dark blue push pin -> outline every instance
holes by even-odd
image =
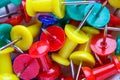
[[[47,15],[39,15],[38,18],[38,20],[42,22],[42,28],[44,29],[45,29],[49,26],[57,23],[57,18],[53,17],[55,16]],[[42,32],[42,29],[40,31],[40,36]]]

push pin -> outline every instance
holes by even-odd
[[[57,19],[53,16],[49,15],[40,15],[38,18],[38,20],[42,22],[42,28],[44,29],[46,29],[48,26],[53,25],[57,23]],[[40,31],[40,36],[42,32],[42,29]]]
[[[8,8],[5,7],[7,14],[1,15],[0,14],[0,19],[2,19],[8,17],[8,19],[6,20],[2,20],[0,23],[2,24],[3,23],[7,23],[13,25],[19,24],[22,20],[23,18],[21,13],[20,15],[20,11],[16,12],[10,12]],[[13,17],[12,16],[12,15],[16,15],[17,13],[17,16]],[[19,14],[19,15],[18,16],[18,14]]]
[[[120,63],[115,55],[113,58],[113,62],[110,63],[103,66],[97,68],[91,69],[88,67],[82,67],[82,70],[85,77],[85,80],[104,80],[109,77],[117,73],[118,72],[120,72]]]
[[[4,44],[5,46],[6,44],[11,42],[10,39],[10,32],[12,28],[12,25],[8,24],[0,24],[0,37],[1,35],[0,42],[0,47],[1,47],[3,48],[0,48],[0,50],[4,50],[3,49]],[[14,45],[11,45],[11,47],[12,47],[18,52],[23,53],[23,51],[21,49]]]
[[[71,19],[79,21],[82,21],[84,17],[84,13],[83,13],[85,8],[87,5],[88,4],[83,4],[81,5],[67,5],[66,8],[66,12]],[[69,2],[72,1],[76,1],[77,2],[79,0],[65,0]],[[90,4],[92,3],[87,3]],[[74,15],[74,16],[73,17],[73,15]]]
[[[114,27],[120,26],[120,18],[117,17],[112,14],[110,16],[110,20],[108,24],[108,26],[116,26]]]
[[[22,54],[17,57],[16,58],[14,61],[13,66],[14,71],[17,75],[19,77],[22,79],[26,80],[30,80],[34,78],[38,75],[40,69],[39,62],[38,63],[37,59],[32,58],[30,55],[26,54]]]
[[[31,17],[27,15],[26,8],[25,9],[26,1],[24,0],[22,0],[22,4],[20,6],[21,9],[17,11],[10,12],[8,7],[6,5],[5,7],[7,14],[3,15],[0,16],[0,19],[7,17],[8,17],[8,19],[4,21],[0,22],[1,23],[8,23],[13,25],[17,25],[20,24],[20,23],[24,18],[25,22],[29,22],[31,19]],[[16,16],[13,16],[14,15]]]
[[[22,0],[3,0],[1,1],[0,2],[0,8],[4,7],[11,3],[12,3],[17,6],[21,4]]]
[[[26,51],[26,49],[27,51],[32,44],[34,36],[35,38],[39,33],[39,31],[41,26],[41,22],[37,21],[36,23],[30,26],[26,27],[22,25],[17,25],[13,27],[10,33],[11,38],[12,42],[11,42],[6,45],[0,48],[3,49],[4,49],[10,46],[15,44],[17,46],[22,50]]]
[[[107,25],[106,25],[104,30],[104,34],[100,33],[102,34],[95,35],[92,39],[90,43],[90,48],[91,46],[92,51],[98,55],[99,55],[99,57],[103,58],[100,60],[103,60],[103,62],[107,62],[108,61],[105,61],[109,59],[107,57],[115,51],[116,47],[116,42],[115,38],[111,35],[109,34],[108,36],[107,31]]]
[[[36,42],[31,46],[29,50],[29,55],[30,53],[31,57],[36,58],[38,58],[39,63],[40,61],[41,71],[38,72],[40,72],[38,76],[38,79],[41,80],[55,80],[60,74],[60,68],[56,63],[52,63],[52,62],[49,57],[47,53],[48,53],[49,49],[50,48],[48,43],[45,42],[47,41],[39,41],[41,42]]]
[[[79,66],[76,78],[75,80],[78,80],[81,68],[83,64],[86,65],[87,64],[89,66],[94,66],[95,65],[95,61],[93,56],[91,56],[93,55],[88,52],[84,51],[77,51],[73,52],[70,56],[70,58],[73,62],[74,63],[78,65],[79,65]]]
[[[8,80],[6,79],[11,80],[19,80],[19,79],[13,72],[12,68],[12,64],[10,56],[10,53],[14,51],[14,49],[10,47],[9,47],[1,51],[0,52],[0,59],[1,57],[0,61],[1,65],[0,63],[0,79],[3,80]]]
[[[78,49],[78,51],[73,52],[70,56],[70,58],[73,62],[74,63],[78,65],[79,65],[78,72],[77,73],[76,80],[78,80],[81,68],[81,67],[83,63],[86,64],[86,63],[90,66],[94,66],[95,64],[95,60],[91,53],[90,46],[89,47],[90,41],[93,35],[101,33],[99,31],[91,27],[85,26],[81,29],[85,32],[86,32],[89,38],[89,42],[88,40],[87,43],[83,44],[82,43]]]
[[[91,7],[93,4],[95,7],[93,11],[86,21],[87,23],[93,27],[98,28],[104,27],[109,21],[110,19],[110,12],[109,11],[105,6],[107,2],[107,0],[102,4],[98,3],[96,3],[87,5],[84,11],[84,15],[86,15],[88,11]]]
[[[120,3],[120,0],[116,0],[114,1],[112,0],[108,0],[109,4],[115,8],[120,8],[120,4],[119,6]]]
[[[87,35],[85,35],[85,33],[79,29],[83,26],[83,25],[87,18],[90,14],[92,11],[94,7],[94,4],[90,9],[88,13],[84,18],[84,19],[81,23],[81,25],[80,23],[78,28],[76,28],[76,27],[69,24],[68,23],[65,27],[65,32],[67,36],[66,40],[63,46],[58,53],[59,54],[53,53],[52,55],[52,59],[60,64],[67,66],[69,66],[70,63],[68,59],[70,55],[75,48],[78,44],[82,44],[87,42],[89,40]]]
[[[33,16],[35,16],[36,12],[51,12],[57,16],[59,18],[63,18],[64,17],[65,9],[65,5],[76,5],[90,3],[95,3],[95,1],[76,1],[68,2],[64,2],[64,0],[60,1],[61,0],[51,0],[45,1],[41,0],[37,1],[31,0],[26,0],[26,7],[28,15]]]
[[[88,26],[84,26],[82,29],[88,36],[89,37],[89,41],[86,42],[88,43],[82,44],[80,45],[78,49],[80,51],[86,51],[90,53],[91,54],[90,42],[93,36],[99,34],[100,34],[99,30],[96,29]],[[95,58],[96,58],[100,65],[104,65],[103,64],[99,57],[95,52],[94,54]]]
[[[44,29],[42,28],[43,33],[42,33],[40,37],[40,41],[45,41],[49,43],[50,47],[50,52],[56,51],[60,49],[63,45],[65,41],[65,35],[64,31],[61,27],[57,26],[49,26],[48,28]]]

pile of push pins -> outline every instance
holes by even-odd
[[[120,36],[119,34],[120,30],[119,26],[120,26],[119,10],[120,6],[120,0],[1,0],[0,3],[0,80],[109,80],[110,77],[120,72]],[[8,5],[13,5],[15,9],[10,10],[10,6]],[[114,36],[115,31],[118,33]],[[5,13],[2,12],[4,8]]]

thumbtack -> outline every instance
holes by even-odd
[[[34,36],[35,37],[39,34],[39,30],[41,25],[41,22],[37,22],[36,20],[36,23],[30,26],[26,27],[22,25],[17,25],[12,28],[10,34],[12,42],[9,43],[2,47],[1,50],[2,50],[14,44],[20,48],[21,49],[25,51],[25,50],[29,49],[29,48],[32,44]]]
[[[106,24],[104,31],[104,32],[105,33],[96,35],[92,38],[90,46],[93,52],[94,52],[100,56],[107,56],[115,51],[116,47],[116,43],[115,39],[112,35],[108,35],[107,32],[107,26]]]
[[[65,32],[67,36],[65,43],[58,53],[59,54],[53,53],[52,55],[52,59],[58,63],[62,64],[63,65],[68,66],[70,63],[68,59],[71,53],[75,48],[78,44],[82,44],[88,41],[88,37],[87,34],[86,36],[84,32],[79,29],[83,26],[83,25],[86,19],[90,14],[92,11],[94,7],[94,5],[93,5],[88,12],[84,19],[81,23],[81,25],[80,23],[78,28],[76,28],[76,27],[69,24],[68,23],[65,27]]]
[[[84,76],[85,80],[104,80],[113,75],[117,73],[118,72],[120,72],[120,63],[115,55],[112,59],[113,61],[110,63],[97,68],[92,69],[88,67],[82,67],[82,69]]]
[[[53,64],[49,57],[47,53],[48,53],[50,46],[49,48],[49,44],[45,41],[39,41],[37,42],[36,42],[30,47],[29,52],[30,56],[34,58],[38,58],[38,60],[41,66],[41,71],[39,72],[38,79],[41,80],[47,80],[45,79],[51,80],[55,80],[60,74],[60,67],[58,66],[59,65],[54,62]]]
[[[49,26],[54,24],[57,23],[57,18],[53,17],[55,16],[47,15],[40,15],[38,18],[38,20],[42,22],[42,28],[44,28],[45,29]],[[42,32],[42,29],[40,31],[40,36]]]
[[[110,19],[110,14],[109,10],[105,7],[105,5],[107,2],[106,0],[103,5],[99,3],[96,3],[87,5],[84,11],[84,15],[86,15],[91,6],[94,5],[94,8],[91,14],[86,21],[87,23],[93,27],[98,28],[104,27],[109,21]]]
[[[119,6],[120,2],[119,0],[112,1],[114,0],[108,0],[109,4],[115,8],[120,8],[120,4]]]
[[[57,16],[57,17],[62,18],[64,17],[65,11],[65,5],[69,4],[70,5],[75,4],[79,4],[77,5],[85,3],[86,5],[87,1],[81,2],[82,1],[77,2],[79,1],[75,2],[76,1],[72,2],[64,2],[65,0],[60,1],[58,0],[52,0],[44,1],[40,0],[36,2],[37,1],[27,0],[26,1],[26,7],[28,15],[33,16],[35,16],[36,12],[51,12]],[[88,3],[92,3],[96,1],[94,1],[90,2],[89,0]]]
[[[0,48],[0,50],[6,49],[4,48],[5,47],[4,45],[8,44],[9,43],[12,42],[10,41],[10,32],[12,28],[12,25],[9,24],[2,24],[0,25],[0,36],[1,36],[0,41],[1,42],[0,47],[2,47],[2,48]],[[21,49],[14,45],[11,45],[11,47],[13,47],[15,50],[17,50],[18,52],[23,53],[23,51]],[[6,46],[6,48],[9,47],[9,45]],[[4,46],[4,47],[3,47]]]
[[[18,56],[17,56],[15,60],[14,59],[13,68],[14,72],[18,75],[17,76],[21,78],[21,79],[25,79],[26,80],[26,79],[30,80],[34,78],[38,75],[40,68],[39,61],[38,63],[37,59],[33,58],[28,54],[22,54]]]
[[[60,49],[63,45],[65,40],[65,34],[62,28],[58,26],[49,26],[48,28],[44,29],[42,28],[43,33],[41,34],[40,38],[41,42],[43,39],[43,41],[47,41],[49,43],[50,47],[50,52],[56,51]]]

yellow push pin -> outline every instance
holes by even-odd
[[[81,68],[84,62],[84,65],[90,66],[94,66],[95,64],[95,60],[93,56],[91,56],[93,55],[88,52],[86,51],[88,50],[84,51],[80,50],[82,51],[77,51],[73,52],[70,56],[70,58],[73,62],[74,63],[78,65],[79,65],[78,72],[77,73],[76,80],[78,80]]]
[[[89,37],[89,40],[87,41],[87,43],[83,44],[80,45],[80,47],[78,48],[79,51],[75,52],[71,54],[70,59],[73,59],[71,60],[72,63],[72,60],[73,60],[73,63],[75,63],[75,64],[79,64],[80,61],[79,69],[76,77],[76,80],[78,80],[78,78],[80,73],[80,70],[82,65],[82,62],[80,62],[82,58],[84,59],[83,57],[84,57],[83,55],[82,58],[81,58],[81,55],[80,55],[82,53],[83,54],[84,52],[85,56],[88,56],[88,58],[90,58],[89,60],[87,59],[86,60],[88,60],[90,64],[95,64],[94,58],[93,57],[91,57],[92,55],[91,56],[87,54],[91,54],[91,50],[89,45],[90,45],[90,41],[93,36],[100,33],[99,30],[96,29],[94,28],[86,26],[82,27],[82,30],[87,34],[88,37]],[[75,57],[74,56],[77,56],[76,59],[74,59]],[[81,58],[79,61],[78,57]],[[84,61],[83,59],[82,61]],[[71,71],[74,72],[74,71]],[[72,70],[74,70],[72,69]],[[79,53],[79,54],[78,53]],[[78,56],[77,56],[78,55]],[[79,56],[80,56],[80,57]],[[90,56],[90,57],[89,57]],[[86,58],[86,57],[85,57]],[[91,58],[90,57],[91,57]]]
[[[4,46],[0,48],[0,50],[2,50],[14,44],[20,48],[20,49],[24,51],[29,49],[29,48],[32,44],[34,36],[35,38],[39,33],[41,25],[41,24],[42,23],[37,21],[36,23],[30,26],[26,27],[22,25],[17,25],[13,27],[10,34],[11,34],[11,40],[13,41]]]
[[[115,8],[120,8],[120,0],[108,0],[109,4]]]
[[[90,14],[92,11],[94,7],[95,6],[92,6],[88,13],[85,17],[83,21],[81,23],[77,29],[76,27],[69,24],[68,23],[65,27],[65,32],[67,36],[66,40],[63,46],[59,52],[57,53],[59,54],[53,53],[52,55],[52,59],[60,64],[67,66],[70,64],[69,60],[68,59],[71,53],[75,48],[78,44],[82,44],[88,41],[90,39],[86,36],[88,35],[85,35],[85,33],[81,31],[80,30],[80,29],[83,25],[87,18]]]
[[[65,0],[26,0],[26,9],[29,16],[35,16],[36,12],[51,12],[55,14],[58,18],[63,18],[65,13],[65,5],[69,5],[78,4],[76,5],[81,4],[88,4],[96,2],[94,1],[79,1],[65,2]]]
[[[10,47],[9,47],[1,51],[0,52],[0,80],[19,80],[19,79],[14,73],[13,75],[12,64],[10,56],[10,53],[14,51],[14,49]]]

